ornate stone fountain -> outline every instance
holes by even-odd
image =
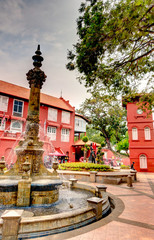
[[[62,184],[59,177],[54,168],[54,173],[49,172],[45,167],[43,163],[43,142],[39,140],[38,133],[39,135],[39,123],[40,101],[40,90],[42,86],[46,79],[46,75],[40,68],[42,65],[43,58],[41,55],[40,46],[39,44],[37,50],[32,58],[34,60],[33,64],[34,68],[32,69],[26,74],[30,89],[28,112],[26,124],[26,130],[24,140],[19,142],[19,144],[16,150],[17,160],[12,169],[4,173],[3,169],[5,166],[3,158],[1,161],[0,174],[0,197],[1,199],[0,204],[7,205],[28,206],[31,204],[49,204],[57,201],[58,197],[58,193],[57,186]]]
[[[100,185],[98,190],[93,186],[77,183],[77,179],[70,179],[71,184],[68,183],[67,197],[69,197],[70,188],[75,190],[76,188],[89,191],[93,194],[97,194],[100,198],[94,197],[87,199],[87,203],[82,209],[80,204],[78,209],[70,211],[70,207],[74,209],[75,203],[81,203],[82,196],[77,197],[74,193],[74,190],[72,194],[76,197],[73,200],[73,204],[69,202],[69,211],[53,215],[33,216],[31,212],[20,210],[23,209],[31,209],[32,207],[36,209],[44,209],[47,207],[51,208],[51,204],[57,201],[59,196],[58,186],[62,184],[57,173],[58,163],[55,159],[53,166],[53,173],[49,172],[45,167],[43,163],[43,142],[40,141],[38,136],[39,130],[40,91],[42,86],[45,81],[46,77],[44,73],[40,68],[42,64],[43,59],[41,56],[40,45],[35,53],[37,54],[33,56],[34,64],[33,62],[34,68],[27,73],[27,77],[30,87],[30,94],[25,136],[23,141],[20,141],[16,150],[17,160],[12,169],[7,172],[4,171],[5,165],[5,160],[3,157],[0,161],[0,208],[7,210],[1,215],[0,224],[0,239],[24,239],[48,235],[62,232],[76,228],[81,227],[100,219],[110,212],[110,205],[107,194],[103,199]],[[60,202],[57,207],[58,211],[62,203],[62,210],[66,204],[59,201]],[[43,205],[43,208],[35,208],[36,205]],[[8,210],[10,206],[13,206],[13,210]]]

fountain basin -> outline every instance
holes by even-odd
[[[57,180],[41,179],[42,180],[37,180],[33,182],[32,181],[31,188],[31,205],[35,205],[50,204],[56,202],[58,200],[59,196],[58,186],[62,185],[62,181],[61,180]]]
[[[57,179],[57,180],[44,179],[32,181],[32,182],[29,180],[25,180],[3,179],[1,180],[0,181],[0,205],[4,205],[15,206],[17,205],[17,200],[19,196],[18,185],[19,187],[19,181],[25,188],[25,184],[28,183],[30,184],[29,189],[30,187],[30,204],[33,205],[51,204],[57,201],[59,196],[58,187],[58,186],[62,185],[62,181]],[[23,193],[21,190],[21,194]]]
[[[23,239],[39,237],[55,234],[72,230],[86,225],[95,222],[97,219],[97,206],[95,207],[88,204],[86,205],[88,206],[80,207],[77,209],[64,212],[56,214],[39,216],[29,217],[27,217],[21,216],[21,220],[19,226],[18,238]],[[110,203],[108,198],[107,193],[106,193],[101,202],[101,217],[104,217],[110,213],[111,211]],[[95,187],[84,184],[79,183],[75,183],[73,189],[82,189],[87,190],[93,193],[93,197],[96,194],[97,190]],[[2,231],[2,219],[0,219],[0,235]]]

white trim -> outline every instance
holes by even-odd
[[[13,104],[12,115],[15,116],[19,117],[23,117],[24,101],[18,99],[14,99]],[[16,112],[14,111],[14,107],[15,101],[22,102],[23,103],[22,106],[22,111],[20,115],[20,112]]]
[[[146,140],[151,140],[151,131],[149,127],[145,127],[144,130],[145,141]]]
[[[64,111],[62,111],[62,118],[61,122],[64,123],[70,124],[70,112]]]
[[[5,112],[7,112],[8,108],[8,102],[9,98],[5,96],[1,95],[0,96],[0,111]]]
[[[61,142],[69,142],[69,140],[70,130],[68,129],[62,128],[61,131]]]
[[[147,169],[147,159],[146,155],[142,154],[139,156],[140,168],[143,169]]]
[[[11,123],[10,128],[11,132],[15,133],[18,132],[22,132],[22,121],[16,120],[11,120]],[[15,123],[19,123],[20,124],[20,128],[16,127],[13,127],[14,122]]]
[[[133,127],[132,130],[132,140],[138,140],[138,129],[135,127]]]
[[[50,139],[53,141],[56,141],[56,127],[48,126],[47,129],[47,136],[51,138]]]
[[[48,120],[51,121],[57,122],[57,120],[58,110],[53,108],[48,107]]]

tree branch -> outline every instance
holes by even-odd
[[[151,11],[154,6],[154,4],[149,7],[149,8],[139,21],[142,21],[143,19],[147,14],[147,13]]]
[[[123,66],[130,62],[131,63],[132,63],[146,56],[147,56],[154,51],[154,48],[149,51],[139,56],[134,59],[130,59],[126,61],[120,62],[122,63],[117,64],[117,66],[114,66],[118,68]]]

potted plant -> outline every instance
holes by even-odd
[[[90,148],[86,143],[87,143],[89,139],[87,138],[89,137],[85,136],[82,138],[82,140],[85,144],[83,148],[81,149],[84,153],[84,162],[86,162],[87,152]]]

